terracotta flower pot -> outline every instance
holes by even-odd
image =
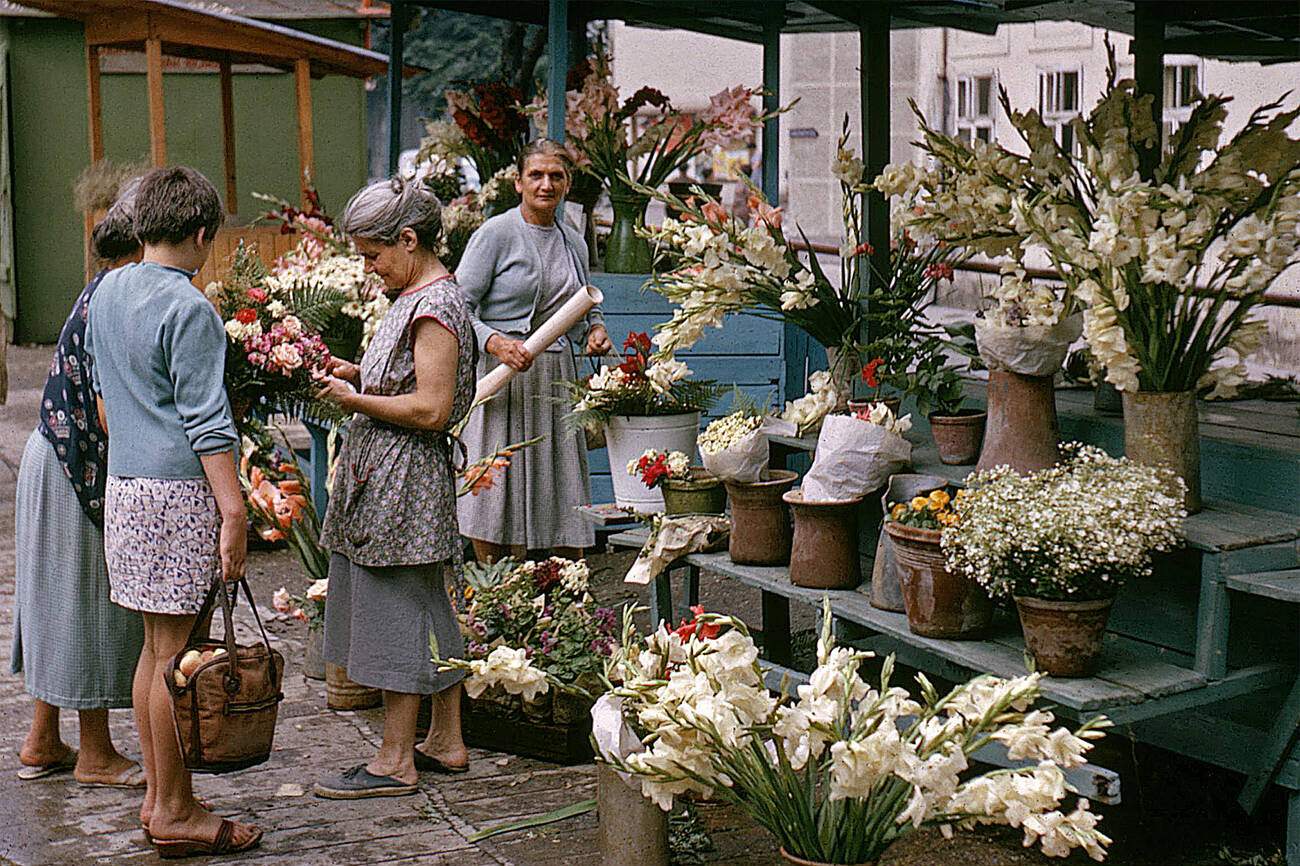
[[[973,639],[991,624],[993,607],[991,600],[974,580],[949,572],[940,544],[941,531],[908,526],[890,520],[885,523],[885,530],[893,541],[895,558],[898,565],[910,631],[920,636],[949,639]]]
[[[790,559],[790,581],[797,586],[818,589],[856,589],[862,580],[858,546],[858,508],[863,498],[818,502],[805,502],[800,490],[790,490],[783,495],[783,501],[791,507],[794,523],[792,549]]]
[[[668,814],[641,794],[639,781],[626,782],[607,762],[597,763],[598,843],[601,866],[627,866],[632,863],[641,866],[668,866],[670,861],[668,835]]]
[[[1184,503],[1189,514],[1201,511],[1199,429],[1195,392],[1142,392],[1123,392],[1125,451],[1127,458],[1139,463],[1170,468],[1184,481],[1186,488]]]
[[[791,555],[792,533],[790,512],[782,497],[797,481],[797,473],[787,470],[770,470],[768,480],[751,483],[726,481],[726,490],[731,503],[729,554],[733,562],[740,564],[774,566],[788,564]]]
[[[805,859],[789,853],[783,846],[780,849],[780,854],[788,863],[795,864],[795,866],[843,866],[843,864],[832,864],[821,861],[814,861]],[[869,861],[858,864],[851,864],[851,866],[875,866],[876,861]]]
[[[1037,669],[1050,675],[1061,677],[1089,677],[1095,670],[1101,651],[1105,628],[1114,602],[1113,598],[1088,601],[1061,601],[1015,596],[1015,601],[1021,622],[1027,649],[1034,658]]]
[[[699,514],[725,514],[726,491],[722,481],[701,467],[692,467],[690,479],[665,479],[661,485],[666,515]]]
[[[1058,463],[1060,430],[1055,407],[1053,380],[1051,376],[1026,376],[1010,372],[993,370],[989,372],[987,429],[976,468],[980,471],[1007,464],[1023,475]]]
[[[379,706],[382,702],[382,694],[380,690],[360,685],[350,680],[344,668],[327,662],[325,675],[327,708],[338,710],[350,710],[367,709]]]
[[[947,465],[972,465],[978,458],[985,433],[987,412],[975,410],[960,410],[957,415],[944,415],[932,414],[929,418],[932,436],[935,442],[941,462]]]
[[[906,611],[893,541],[888,533],[882,530],[879,534],[873,566],[870,602],[874,608],[901,613]],[[934,475],[910,473],[899,473],[891,476],[881,499],[881,514],[887,514],[890,503],[910,501],[915,496],[926,495],[931,491],[945,487],[950,483],[947,479]]]

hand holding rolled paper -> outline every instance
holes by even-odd
[[[598,288],[589,285],[581,288],[550,318],[524,340],[524,348],[534,357],[543,352],[586,316],[589,311],[603,301],[603,294]],[[516,371],[505,364],[499,364],[478,381],[474,401],[478,403],[493,396],[516,375]]]

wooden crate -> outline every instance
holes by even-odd
[[[508,711],[498,704],[470,699],[466,696],[462,701],[462,722],[464,739],[467,745],[493,751],[507,753],[565,765],[589,763],[593,756],[591,741],[591,720],[589,715],[582,716],[579,721],[569,725],[536,722],[528,719],[521,713]]]

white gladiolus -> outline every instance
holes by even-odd
[[[492,651],[486,659],[473,660],[469,664],[470,673],[465,682],[466,693],[472,698],[477,698],[491,688],[498,687],[513,695],[519,695],[527,702],[550,690],[544,672],[532,665],[524,649],[499,646]]]

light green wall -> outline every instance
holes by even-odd
[[[71,200],[71,184],[89,161],[83,35],[80,23],[49,19],[9,19],[16,270],[18,298],[17,341],[52,342],[82,285],[82,221]],[[250,219],[265,207],[250,195],[262,191],[297,201],[297,135],[293,77],[289,74],[236,75],[234,81],[236,156],[240,216]],[[332,76],[313,81],[313,118],[317,181],[326,209],[336,213],[366,178],[366,128],[364,83],[358,79]],[[188,164],[205,173],[225,196],[218,76],[180,73],[164,75],[168,162]],[[105,154],[112,161],[148,160],[147,93],[143,75],[103,75],[102,81]],[[351,21],[311,22],[312,33],[359,44],[360,24]]]

